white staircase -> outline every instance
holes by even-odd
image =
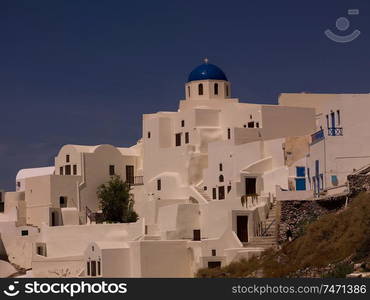
[[[248,243],[243,243],[244,247],[248,247],[259,248],[268,249],[268,248],[277,246],[277,235],[276,208],[276,204],[274,203],[271,208],[267,219],[265,222],[266,226],[264,227],[262,231],[262,235],[260,236],[251,237]]]
[[[195,186],[195,188],[198,192],[205,200],[209,202],[210,201],[212,201],[211,197],[201,188],[199,186]]]

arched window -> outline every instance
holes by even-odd
[[[224,177],[225,176],[221,175],[219,177],[219,182],[224,182]]]
[[[214,94],[217,95],[218,95],[218,83],[215,83],[214,86]]]
[[[225,84],[225,89],[226,93],[225,91],[227,98],[229,95],[229,88],[227,84]]]
[[[190,99],[190,86],[188,86],[188,96]]]
[[[203,84],[199,84],[198,87],[198,93],[199,95],[203,95]]]

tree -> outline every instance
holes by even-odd
[[[136,222],[138,218],[137,214],[134,210],[134,201],[130,192],[131,187],[127,183],[122,181],[118,174],[111,177],[110,181],[105,184],[103,184],[98,187],[97,194],[99,200],[99,204],[102,211],[104,221],[117,223],[123,223]]]

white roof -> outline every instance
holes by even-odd
[[[132,147],[128,148],[123,148],[117,147],[117,148],[123,156],[137,156],[139,155],[137,151],[137,150]]]
[[[68,145],[66,146],[71,146],[76,149],[77,152],[90,153],[94,152],[99,146],[102,146],[100,145],[91,146],[85,145]]]
[[[22,169],[17,173],[16,180],[18,180],[33,177],[48,175],[50,175],[54,174],[55,167],[53,166],[49,166],[51,167],[34,168]]]

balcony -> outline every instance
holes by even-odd
[[[322,129],[318,131],[311,135],[311,144],[314,144],[324,139],[325,138],[324,133],[324,132]]]
[[[330,127],[332,128],[328,128],[328,136],[343,136],[343,128],[341,127]]]
[[[134,176],[132,177],[128,177],[126,180],[127,183],[134,186],[142,185],[144,184],[143,181],[143,176]]]

